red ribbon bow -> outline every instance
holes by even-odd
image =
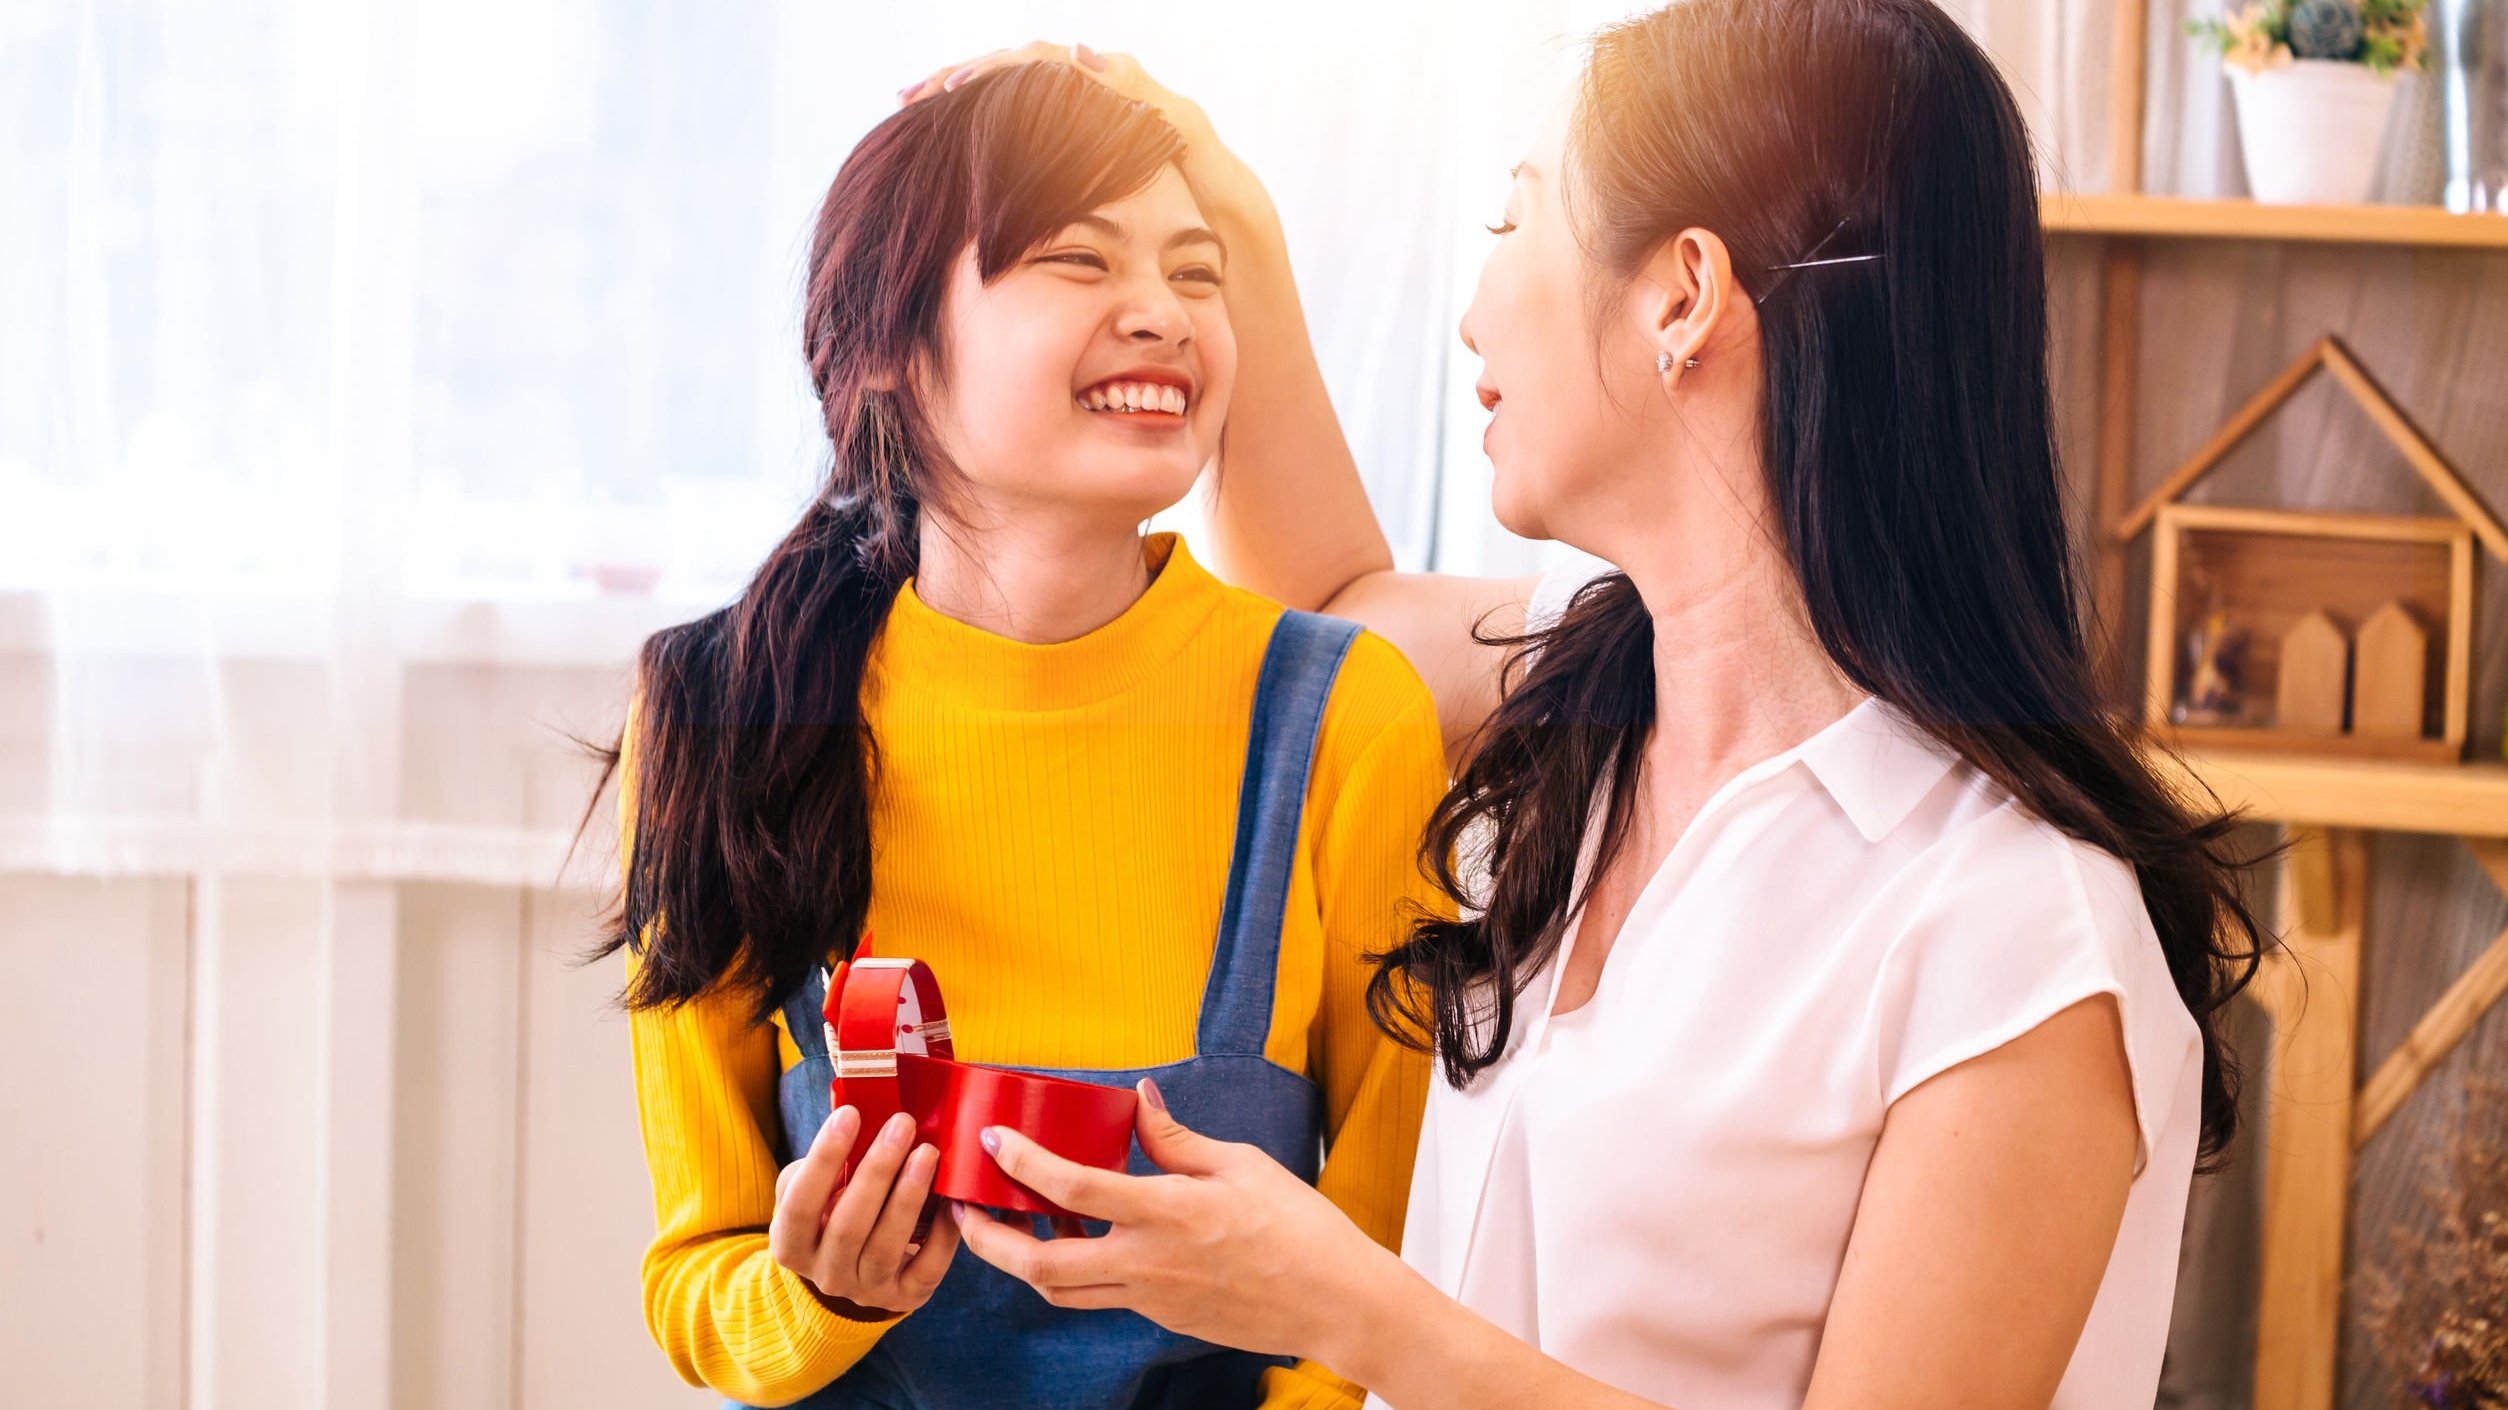
[[[933,972],[919,960],[872,957],[867,934],[850,962],[841,963],[829,974],[823,1015],[835,1076],[830,1088],[833,1104],[855,1106],[866,1138],[900,1110],[913,1114],[918,1141],[933,1144],[940,1157],[932,1188],[936,1197],[1069,1220],[1077,1217],[1009,1178],[979,1144],[987,1126],[1009,1126],[1069,1160],[1113,1172],[1125,1168],[1132,1140],[1135,1100],[1129,1090],[955,1061],[945,1007]]]

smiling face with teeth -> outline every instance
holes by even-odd
[[[1172,165],[1139,192],[1091,212],[1042,241],[993,283],[982,282],[970,251],[953,272],[940,319],[943,370],[924,391],[938,437],[974,507],[1024,515],[1071,513],[1132,524],[1182,500],[1217,449],[1235,372],[1235,346],[1221,292],[1225,253]]]

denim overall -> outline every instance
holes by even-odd
[[[1314,748],[1327,698],[1357,627],[1310,614],[1287,612],[1273,631],[1258,678],[1228,884],[1198,1023],[1196,1055],[1177,1063],[1127,1070],[1022,1069],[1121,1088],[1153,1076],[1176,1119],[1211,1138],[1254,1143],[1311,1184],[1320,1166],[1321,1096],[1308,1078],[1265,1059],[1283,915]],[[1174,1334],[1131,1311],[1060,1309],[962,1249],[929,1302],[890,1327],[857,1366],[798,1404],[816,1410],[976,1410],[994,1407],[1217,1407],[1254,1404],[1263,1367],[1285,1363]],[[830,1113],[832,1066],[822,1033],[823,980],[815,974],[782,1008],[802,1060],[782,1076],[780,1099],[788,1161],[798,1157]],[[1156,1173],[1136,1144],[1129,1163],[1133,1174]]]

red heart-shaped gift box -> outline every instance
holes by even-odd
[[[867,936],[850,962],[839,964],[829,976],[824,1013],[835,1071],[831,1094],[834,1105],[853,1105],[860,1114],[859,1132],[875,1133],[900,1109],[913,1115],[919,1141],[935,1145],[939,1158],[933,1186],[935,1196],[983,1206],[1070,1219],[1071,1213],[1007,1177],[979,1142],[986,1126],[1007,1126],[1071,1161],[1109,1171],[1124,1170],[1132,1143],[1136,1101],[1130,1090],[958,1061],[952,1055],[949,1027],[937,980],[922,961],[871,957]]]

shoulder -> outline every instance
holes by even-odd
[[[1355,732],[1371,738],[1385,730],[1415,721],[1424,711],[1433,729],[1433,701],[1425,682],[1398,648],[1372,631],[1358,631],[1341,663],[1327,711],[1327,720],[1345,720]]]
[[[2116,1002],[2146,1158],[2169,1127],[2198,1118],[2182,1089],[2200,1061],[2199,1030],[2180,996],[2132,867],[2119,857],[2040,820],[1972,772],[1965,770],[1964,787],[1942,801],[1941,829],[1891,884],[1888,949],[1874,997],[1882,1018],[1887,1101],[1934,1073],[2007,1042],[2081,1000],[2104,994]]]
[[[1407,775],[1433,769],[1440,792],[1444,781],[1443,741],[1433,697],[1420,676],[1397,647],[1371,631],[1359,630],[1352,639],[1335,678],[1316,745],[1315,770],[1317,784],[1332,790],[1354,776],[1392,770]]]
[[[1325,712],[1323,737],[1318,741],[1318,761],[1343,753],[1361,753],[1389,731],[1425,728],[1433,738],[1436,730],[1434,703],[1429,688],[1404,654],[1387,639],[1364,628],[1357,629],[1337,666]],[[1232,585],[1225,588],[1226,598],[1212,625],[1244,641],[1250,672],[1267,649],[1274,631],[1289,609],[1270,599]]]
[[[2031,926],[2073,937],[2115,960],[2127,959],[2158,943],[2135,873],[2124,860],[2035,816],[1993,783],[1965,764],[1958,766],[1959,787],[1946,791],[1936,836],[1928,840],[1900,882],[1914,892],[1914,914]]]

